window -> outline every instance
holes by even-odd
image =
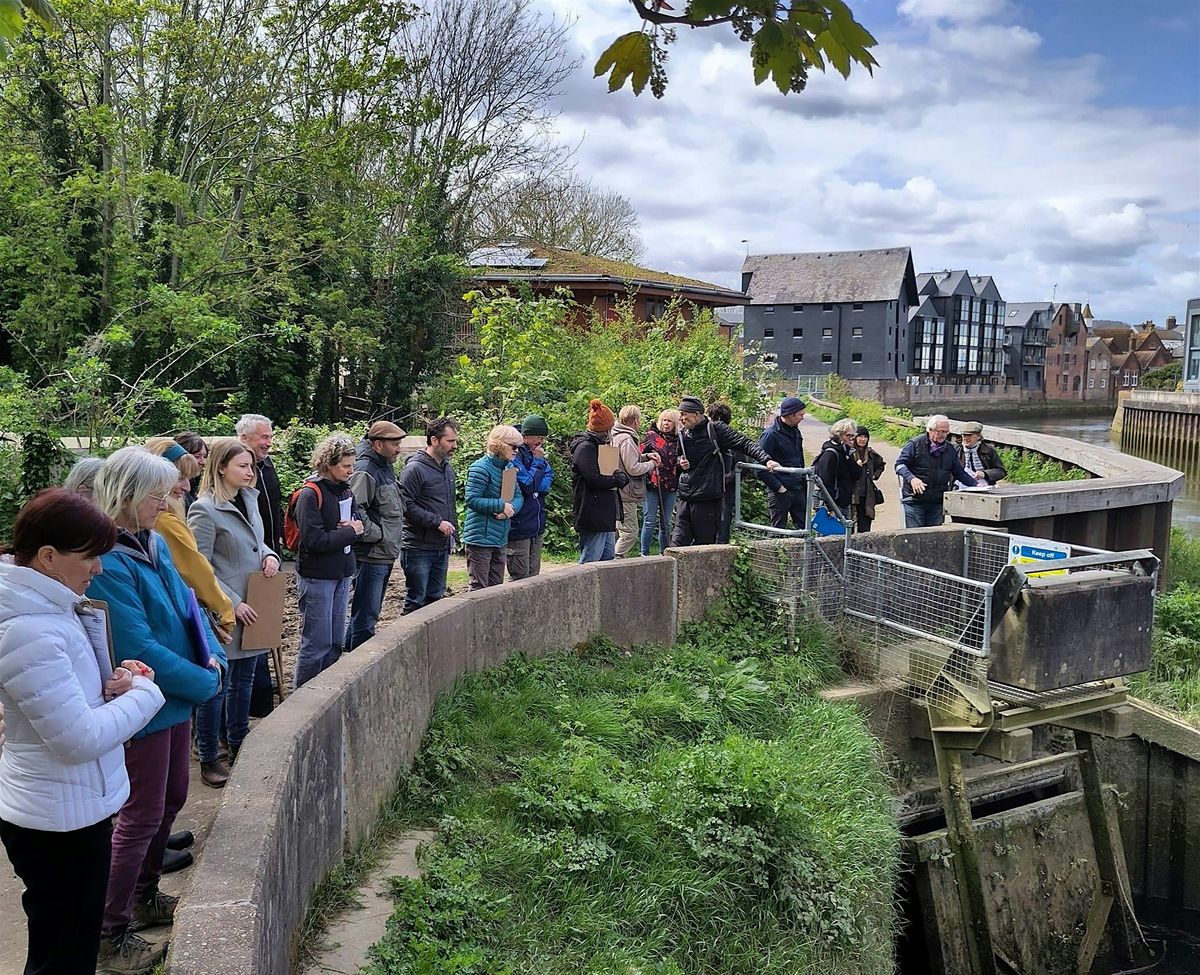
[[[833,332],[832,328],[822,328],[822,338],[826,340],[830,340],[833,336]]]
[[[1093,371],[1096,369],[1096,360],[1089,360],[1089,369]]]
[[[851,359],[852,363],[861,363],[863,360],[863,356],[861,352],[852,353]]]
[[[821,357],[822,364],[830,364],[832,361],[832,353],[823,353]]]
[[[852,338],[863,338],[863,327],[852,327]]]
[[[803,304],[792,304],[792,313],[798,313],[803,312],[804,307]]]
[[[857,311],[863,311],[863,302],[856,302],[852,304],[852,310]]]
[[[832,312],[834,309],[834,305],[831,303],[824,303],[822,307],[823,312]]]
[[[763,335],[764,339],[772,339],[774,336],[774,328],[764,328]]]
[[[803,353],[793,353],[792,357],[792,361],[794,364],[803,363]]]
[[[645,303],[646,321],[655,321],[660,319],[665,315],[668,301],[664,298],[647,297]]]
[[[764,306],[764,314],[774,314],[775,310],[775,306],[771,305]]]
[[[1088,388],[1090,389],[1095,388],[1095,377],[1089,377],[1088,382]]]
[[[803,337],[803,328],[793,328],[792,333],[794,339],[799,339]]]
[[[1102,376],[1100,380],[1100,389],[1106,389],[1107,381],[1106,377]]]

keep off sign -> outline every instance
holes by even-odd
[[[1019,565],[1042,562],[1051,562],[1070,558],[1072,548],[1068,544],[1055,541],[1012,535],[1009,541],[1009,564]],[[1051,570],[1045,572],[1027,573],[1030,577],[1064,573],[1064,572]]]

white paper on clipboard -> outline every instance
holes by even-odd
[[[99,601],[90,601],[78,607],[77,615],[92,646],[99,668],[102,680],[106,681],[112,678],[115,665],[115,658],[112,644],[107,602]]]

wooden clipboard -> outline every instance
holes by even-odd
[[[254,650],[273,649],[279,646],[282,640],[284,605],[288,575],[281,571],[269,579],[261,572],[251,574],[248,580],[244,601],[257,612],[257,622],[243,625],[240,645],[242,650]]]
[[[500,496],[503,501],[511,503],[515,496],[517,481],[517,470],[514,466],[503,469]]]
[[[620,466],[620,455],[618,446],[607,444],[601,444],[598,448],[598,465],[600,474],[606,476],[612,476]]]

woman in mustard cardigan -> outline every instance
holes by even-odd
[[[194,535],[186,521],[183,499],[200,468],[195,457],[170,438],[154,438],[146,442],[146,449],[172,462],[180,473],[180,479],[172,490],[167,510],[161,513],[154,528],[165,540],[176,567],[184,582],[195,591],[198,603],[211,614],[215,635],[224,643],[228,643],[236,622],[232,602],[220,586],[211,565],[199,551]],[[218,695],[196,709],[195,722],[196,743],[200,753],[202,780],[211,787],[222,788],[229,777],[229,767],[219,759],[218,744],[222,711],[222,695]]]

